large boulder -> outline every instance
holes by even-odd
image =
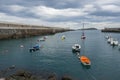
[[[56,75],[54,74],[50,74],[52,75],[48,76],[48,80],[57,80]]]
[[[20,70],[16,72],[15,75],[18,76],[24,76],[25,71],[24,70]]]
[[[63,76],[61,80],[71,80],[73,79],[69,76]]]

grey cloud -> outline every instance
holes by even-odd
[[[69,21],[76,22],[80,23],[79,22],[84,20],[90,22],[118,22],[120,21],[120,12],[113,12],[111,8],[111,11],[103,10],[101,8],[102,4],[96,3],[100,1],[96,0],[0,0],[0,12],[6,13],[7,15],[19,17],[24,18],[29,18],[27,19],[31,18],[38,19],[49,22],[65,22]],[[32,7],[40,6],[44,6],[56,9],[58,10],[61,9],[61,10],[70,8],[75,9],[83,9],[85,5],[90,5],[88,4],[93,5],[95,6],[93,7],[97,10],[90,9],[89,11],[89,9],[86,11],[82,11],[88,14],[81,16],[77,15],[79,16],[72,16],[74,17],[68,16],[58,16],[51,18],[44,18],[44,16],[40,15],[41,16],[37,15],[36,15],[29,10],[34,8]],[[15,12],[10,10],[9,7],[5,7],[10,5],[18,5],[28,8],[24,10],[19,12]],[[110,6],[110,4],[118,6],[120,6],[120,4],[117,2],[113,2],[115,3],[108,3],[107,5],[109,4]],[[113,17],[114,18],[109,18],[109,17]],[[67,15],[69,14],[64,13]],[[38,13],[40,13],[39,11]]]
[[[120,16],[120,13],[111,12],[107,11],[109,12],[105,11],[97,11],[95,12],[90,14],[90,15],[101,16],[112,17],[116,17]]]

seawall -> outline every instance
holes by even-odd
[[[120,28],[106,28],[101,30],[103,32],[113,32],[120,33]]]
[[[12,39],[16,38],[14,39],[19,38],[23,38],[32,36],[45,35],[54,34],[60,32],[70,31],[70,29],[61,28],[51,27],[42,26],[34,25],[19,24],[7,23],[0,23],[0,39]]]

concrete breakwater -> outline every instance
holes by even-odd
[[[116,32],[120,33],[120,28],[106,28],[101,30],[103,32]]]
[[[61,28],[51,27],[42,26],[32,25],[19,24],[5,23],[0,23],[0,39],[6,39],[17,38],[21,38],[33,36],[42,35],[54,34],[60,32],[69,31],[70,29]]]

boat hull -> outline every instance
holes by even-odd
[[[86,37],[84,36],[82,36],[81,39],[86,39]]]
[[[84,62],[80,62],[85,66],[90,66],[91,64],[92,63],[87,64]]]
[[[40,46],[34,46],[34,47],[29,49],[30,52],[34,52],[38,50],[40,50]]]
[[[76,44],[72,46],[72,51],[75,52],[80,52],[81,46],[78,44]]]
[[[83,56],[79,57],[79,58],[81,62],[84,66],[90,66],[91,64],[91,63],[90,59],[85,56]]]
[[[72,52],[80,52],[80,49],[72,49]]]

